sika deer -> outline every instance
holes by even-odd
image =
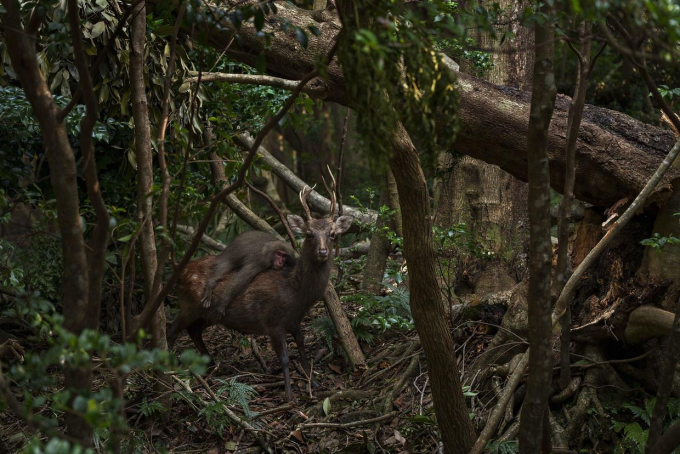
[[[305,200],[311,191],[307,186],[299,195],[307,220],[295,215],[288,215],[288,222],[296,233],[306,235],[301,254],[294,267],[286,267],[282,269],[267,269],[257,274],[244,291],[240,292],[226,308],[224,314],[220,314],[214,307],[204,308],[202,303],[205,287],[215,256],[204,257],[188,264],[178,281],[178,291],[180,310],[179,314],[168,330],[168,344],[171,348],[178,334],[186,329],[200,353],[210,356],[202,338],[202,333],[206,327],[219,324],[245,334],[268,335],[283,369],[286,401],[292,401],[289,373],[289,357],[286,342],[286,334],[291,333],[298,348],[303,369],[311,375],[300,324],[306,314],[316,302],[323,298],[330,275],[335,235],[346,232],[352,223],[352,216],[341,216],[333,222],[335,208],[334,181],[329,195],[331,195],[331,214],[321,219],[313,219]],[[215,299],[228,289],[235,273],[228,273],[218,283],[213,293]]]

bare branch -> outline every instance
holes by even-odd
[[[294,90],[299,81],[280,78],[266,75],[246,74],[236,74],[212,72],[205,72],[202,76],[201,81],[205,83],[210,82],[228,82],[238,84],[258,85],[267,86],[288,90]],[[314,98],[324,98],[326,91],[321,85],[307,85],[302,91]],[[198,82],[198,72],[192,71],[188,73],[193,77],[186,78],[184,83],[194,83]]]
[[[256,188],[246,181],[245,185],[246,184],[248,188],[265,199],[276,213],[279,217],[281,222],[285,229],[292,247],[297,250],[298,246],[293,233],[286,219],[281,210],[271,198],[264,192]]]
[[[260,158],[271,170],[275,174],[289,187],[299,193],[308,184],[299,178],[298,176],[261,146],[258,152]],[[368,210],[364,212],[354,207],[344,205],[344,214],[351,215],[354,219],[364,224],[372,224],[376,222],[377,214],[374,210]],[[307,198],[308,203],[317,211],[327,213],[330,209],[331,201],[315,191],[312,191]],[[252,136],[247,132],[234,136],[234,143],[243,149],[248,150],[254,142]]]

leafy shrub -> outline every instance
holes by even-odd
[[[386,296],[379,296],[361,293],[344,297],[343,300],[358,306],[358,313],[351,319],[351,324],[358,339],[368,342],[372,342],[374,335],[378,333],[383,333],[391,328],[401,331],[407,331],[412,330],[414,326],[409,304],[409,293],[402,289],[396,288]]]
[[[174,369],[179,374],[204,373],[208,359],[197,355],[193,350],[184,351],[179,362],[174,354],[156,349],[150,350],[139,350],[136,343],[114,344],[109,336],[90,330],[85,330],[77,336],[63,328],[64,320],[51,303],[40,296],[38,291],[28,294],[21,289],[16,289],[20,297],[13,299],[9,307],[2,315],[23,320],[39,333],[48,346],[45,350],[27,350],[23,363],[15,362],[4,373],[7,379],[23,390],[23,406],[25,412],[41,432],[49,436],[45,439],[34,434],[20,452],[31,453],[60,453],[91,452],[62,439],[56,429],[65,412],[82,416],[95,432],[95,444],[98,451],[110,452],[116,450],[116,438],[127,431],[127,423],[120,413],[121,402],[120,397],[108,384],[143,371],[167,372]],[[91,363],[93,358],[97,359],[99,376],[106,379],[92,391],[85,389],[72,390],[61,387],[60,380],[64,368],[81,368]],[[143,402],[141,408],[143,413],[150,414],[168,411],[157,402]],[[142,331],[139,341],[146,335]]]
[[[612,429],[616,432],[623,435],[622,441],[614,450],[615,454],[625,453],[644,454],[649,432],[649,427],[656,399],[652,398],[645,401],[644,408],[630,403],[623,404],[622,407],[630,412],[634,416],[632,421],[624,422],[612,420]],[[680,400],[676,399],[669,399],[667,406],[667,416],[664,422],[664,430],[679,420],[680,420]],[[674,454],[680,454],[680,447],[673,451]]]

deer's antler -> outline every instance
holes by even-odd
[[[307,218],[307,222],[312,220],[312,216],[309,208],[306,201],[308,195],[312,192],[314,188],[310,188],[306,185],[305,185],[299,195],[303,210],[304,210]]]
[[[331,203],[330,212],[330,217],[333,218],[335,214],[336,202],[336,196],[335,192],[336,186],[336,181],[331,170],[327,164],[327,169],[331,179],[332,184],[330,189],[322,175],[322,180],[326,189],[329,194]]]

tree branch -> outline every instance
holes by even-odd
[[[211,72],[204,72],[201,79],[202,83],[213,82],[228,82],[238,84],[243,84],[267,86],[288,90],[294,90],[299,81],[285,79],[266,75],[248,74],[238,74]],[[314,98],[324,98],[326,94],[326,90],[322,87],[309,84],[302,91]],[[198,80],[198,71],[190,71],[189,73],[192,77],[186,78],[184,83],[196,83]]]
[[[279,217],[281,222],[285,229],[292,247],[297,250],[298,246],[294,236],[286,219],[281,210],[267,194],[251,185],[247,180],[245,184],[246,184],[248,188],[265,199],[276,213]]]
[[[275,174],[290,187],[297,192],[301,191],[306,185],[312,187],[302,180],[283,164],[267,151],[264,147],[260,147],[258,153],[263,162],[270,167],[272,172]],[[365,213],[351,206],[344,205],[344,214],[350,215],[363,224],[374,224],[378,214],[374,210],[369,210]],[[330,209],[331,201],[315,191],[312,191],[307,198],[308,202],[314,209],[324,213],[328,213]],[[243,149],[248,150],[254,142],[250,134],[246,132],[233,137],[234,143]]]

